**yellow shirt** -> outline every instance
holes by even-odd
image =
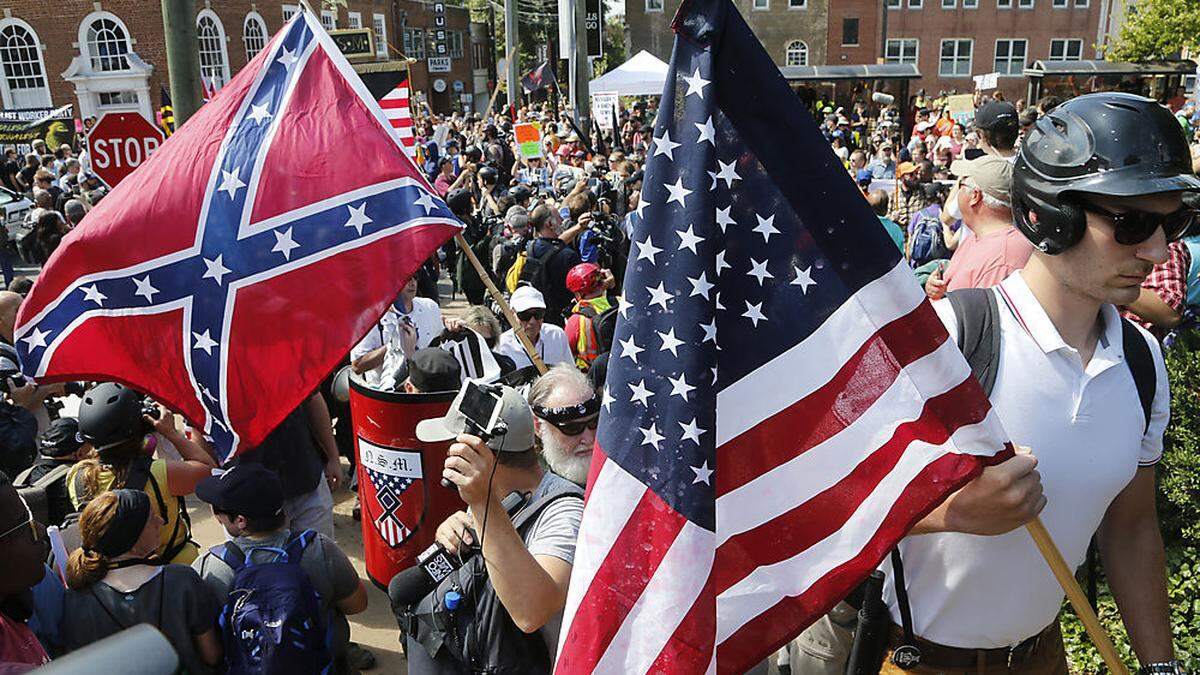
[[[168,489],[166,462],[161,459],[154,459],[151,464],[151,479],[146,482],[143,491],[147,493],[154,508],[158,509],[158,501],[151,480],[155,482],[159,488],[167,513],[159,513],[164,521],[160,534],[160,542],[156,553],[161,555],[173,546],[172,534],[177,542],[191,538],[187,523],[178,523],[178,533],[175,532],[180,511],[182,497],[171,495]],[[190,565],[199,555],[198,545],[189,540],[178,554],[165,562]],[[68,475],[67,484],[70,498],[75,508],[80,508],[83,502],[82,495],[78,495],[76,489],[76,476],[83,463],[74,465]],[[102,467],[99,476],[99,484],[101,491],[110,491],[114,478],[113,472]]]

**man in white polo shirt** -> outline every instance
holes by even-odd
[[[1155,509],[1155,471],[1169,414],[1168,382],[1159,346],[1144,330],[1124,327],[1116,307],[1136,300],[1143,278],[1166,257],[1168,240],[1179,236],[1193,215],[1181,209],[1181,192],[1200,189],[1200,182],[1192,172],[1185,139],[1170,113],[1150,99],[1105,92],[1076,98],[1039,120],[1023,145],[1014,169],[1013,191],[1015,223],[1036,248],[1027,265],[993,289],[1000,332],[999,360],[990,400],[1014,443],[1032,449],[1046,502],[1041,518],[1072,569],[1084,562],[1089,542],[1096,533],[1104,569],[1144,673],[1176,673],[1168,611],[1164,552]],[[897,661],[920,673],[1006,672],[1060,674],[1068,672],[1057,621],[1064,594],[1027,532],[982,513],[968,514],[957,503],[988,484],[1006,463],[990,469],[923,520],[899,546],[912,621],[905,622],[896,591],[896,569],[886,563],[885,597],[895,623],[910,626],[893,630],[892,647],[916,646],[920,663],[889,658],[882,672],[901,673]],[[1146,415],[1135,378],[1134,351],[1148,352],[1153,388],[1146,387]],[[952,335],[956,335],[960,318],[947,300],[934,305]]]
[[[510,304],[520,323],[521,327],[546,365],[551,366],[558,363],[574,363],[565,331],[554,324],[545,323],[546,302],[541,292],[530,286],[520,286],[512,295]],[[501,335],[496,351],[512,359],[518,369],[531,366],[532,362],[514,331],[510,328]]]

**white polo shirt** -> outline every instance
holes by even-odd
[[[1130,369],[1125,365],[1119,312],[1111,305],[1101,307],[1104,328],[1091,361],[1084,367],[1078,352],[1067,345],[1017,271],[992,291],[997,293],[1002,341],[998,375],[990,401],[1014,444],[1031,447],[1048,502],[1040,517],[1072,569],[1084,562],[1088,545],[1113,499],[1129,484],[1139,466],[1156,464],[1162,453],[1162,436],[1170,415],[1168,381],[1159,344],[1144,330],[1139,331],[1150,347],[1157,374],[1157,386],[1148,430]],[[909,536],[900,546],[916,635],[953,647],[996,648],[1013,645],[1035,635],[1057,618],[1064,594],[1024,527],[992,538],[951,532]],[[881,566],[886,574],[885,597],[895,623],[900,624],[890,561]],[[933,304],[953,339],[958,323],[947,300]]]
[[[548,367],[560,363],[569,363],[574,364],[574,358],[571,352],[565,331],[556,325],[544,323],[540,331],[539,338],[534,346],[539,355]],[[512,328],[501,334],[496,350],[499,353],[512,358],[518,369],[533,365]]]
[[[351,351],[351,360],[357,359],[379,347],[398,339],[398,327],[403,317],[408,316],[417,330],[417,350],[427,347],[444,329],[439,305],[430,298],[414,297],[412,311],[406,314],[399,312],[394,305],[390,306],[377,324]]]

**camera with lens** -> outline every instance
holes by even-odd
[[[11,389],[15,387],[19,388],[25,386],[27,382],[18,365],[13,361],[6,357],[0,357],[0,391],[6,394],[11,393]]]

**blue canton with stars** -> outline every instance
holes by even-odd
[[[58,342],[88,316],[150,313],[184,309],[185,356],[197,397],[208,413],[205,428],[223,460],[237,447],[238,436],[230,427],[225,390],[228,350],[227,337],[238,289],[383,238],[412,225],[416,219],[453,219],[451,212],[416,180],[404,178],[367,186],[259,223],[249,223],[259,173],[277,127],[279,111],[284,110],[310,55],[322,45],[303,13],[286,27],[245,97],[219,152],[202,210],[195,244],[191,248],[121,270],[98,273],[77,280],[59,299],[47,307],[22,334],[16,344],[23,364],[32,375]]]
[[[772,64],[754,61],[761,47],[745,32],[752,45],[742,49],[726,34],[716,54],[706,43],[713,24],[680,27],[694,39],[677,39],[647,161],[641,201],[632,222],[632,245],[624,283],[624,303],[612,350],[598,439],[606,455],[696,525],[715,531],[716,399],[718,392],[804,340],[858,289],[898,264],[900,254],[817,132],[814,122]]]

